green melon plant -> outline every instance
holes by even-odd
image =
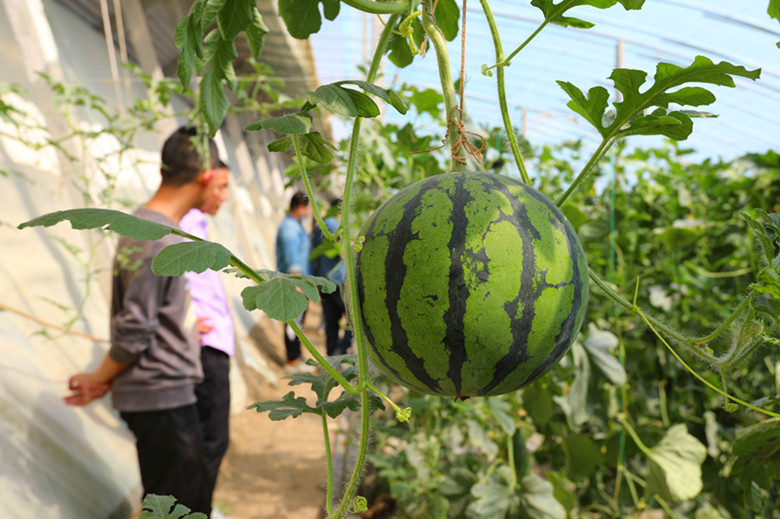
[[[722,395],[728,412],[741,406],[773,420],[762,420],[761,438],[769,439],[780,430],[770,401],[747,401],[729,393],[726,375],[764,344],[773,344],[780,311],[780,224],[776,215],[758,210],[745,214],[745,224],[760,242],[762,254],[746,297],[712,332],[704,336],[678,329],[641,309],[636,294],[625,295],[588,264],[576,234],[562,214],[585,217],[585,209],[569,205],[619,141],[637,135],[660,135],[683,141],[692,131],[697,108],[713,103],[716,97],[703,85],[733,87],[735,76],[756,80],[761,71],[698,56],[687,66],[659,63],[650,82],[645,71],[617,68],[609,76],[622,99],[611,103],[606,87],[581,88],[565,80],[557,83],[569,98],[568,106],[596,130],[602,141],[568,182],[537,193],[509,113],[504,72],[510,61],[550,24],[586,29],[594,24],[571,15],[570,10],[579,7],[641,9],[644,0],[531,0],[544,17],[540,27],[508,55],[504,54],[502,36],[487,0],[479,1],[495,51],[495,63],[481,68],[496,79],[496,100],[504,121],[505,152],[519,173],[519,178],[506,178],[482,171],[480,138],[464,130],[464,77],[456,93],[446,42],[458,37],[462,10],[454,0],[279,0],[279,11],[293,37],[306,38],[319,30],[323,16],[332,21],[343,4],[383,18],[384,26],[363,81],[345,80],[318,87],[295,111],[249,124],[246,131],[272,130],[284,135],[269,146],[270,152],[294,151],[300,176],[311,198],[315,216],[326,238],[337,243],[347,268],[346,301],[356,340],[356,356],[325,359],[292,320],[333,283],[317,277],[284,275],[250,267],[224,247],[117,211],[77,209],[45,215],[20,226],[51,225],[67,219],[74,228],[104,227],[140,239],[157,239],[170,232],[193,239],[161,251],[152,266],[158,274],[179,275],[188,270],[222,269],[253,281],[242,293],[244,306],[289,323],[322,369],[322,375],[293,374],[290,385],[309,384],[317,397],[314,403],[291,392],[278,402],[260,402],[252,406],[276,421],[309,413],[322,417],[328,467],[327,514],[334,519],[366,509],[366,500],[356,495],[368,453],[371,412],[389,405],[401,421],[409,421],[411,409],[398,406],[372,375],[369,359],[392,379],[421,392],[455,396],[508,394],[511,404],[490,397],[484,403],[506,433],[510,469],[496,468],[481,481],[459,482],[466,490],[457,495],[477,500],[468,517],[513,517],[566,517],[563,506],[544,507],[538,503],[567,500],[566,482],[558,480],[555,490],[518,461],[526,440],[515,421],[550,401],[567,410],[567,421],[580,426],[587,420],[574,415],[572,401],[587,392],[586,359],[591,355],[602,366],[616,366],[615,346],[592,327],[582,346],[575,339],[585,314],[590,282],[617,307],[624,309],[708,389]],[[398,66],[413,66],[424,47],[432,50],[438,65],[443,103],[440,119],[447,148],[446,167],[429,161],[420,177],[432,177],[398,191],[360,227],[358,178],[364,120],[380,115],[377,99],[405,115],[410,106],[398,91],[376,85],[384,56]],[[232,66],[235,39],[242,33],[257,55],[266,29],[254,0],[196,0],[177,30],[176,41],[181,51],[178,73],[183,86],[199,76],[198,119],[214,135],[229,106],[224,88],[238,89]],[[665,509],[700,492],[701,487],[674,488],[680,473],[701,475],[702,444],[677,423],[653,447],[636,432],[636,422],[624,407],[626,373],[612,369],[612,428],[620,431],[620,447],[625,455],[627,438],[649,459],[646,492]],[[342,168],[344,189],[341,227],[332,234],[322,221],[310,172],[334,161],[333,146],[311,127],[314,109],[353,119]],[[342,493],[334,480],[328,421],[348,409],[359,413],[359,438],[352,472]],[[563,389],[537,385],[571,345],[573,356],[563,369],[572,371],[571,387]],[[620,465],[612,512],[621,515],[620,484],[624,479],[639,510],[639,478]],[[590,453],[588,437],[577,436],[563,447],[579,453]],[[723,353],[709,346],[725,334],[734,335],[733,346]],[[741,443],[745,453],[758,449],[754,435]],[[689,365],[690,359],[713,368],[703,375]],[[469,418],[469,434],[486,440]],[[778,12],[778,0],[771,0],[769,14]],[[515,390],[524,386],[521,408]],[[777,458],[770,447],[766,459]]]

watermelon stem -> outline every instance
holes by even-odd
[[[740,404],[753,410],[772,417],[780,418],[780,414],[768,410],[754,405],[740,399],[719,388],[704,378],[687,364],[676,351],[663,337],[656,329],[648,318],[638,307],[636,311],[645,322],[651,330],[672,354],[683,367],[708,387],[713,390],[736,403]]]
[[[370,394],[368,390],[369,376],[368,357],[362,325],[362,320],[358,297],[357,286],[354,282],[356,273],[355,262],[355,252],[349,240],[342,240],[342,257],[346,265],[346,302],[347,312],[354,334],[358,359],[358,387],[349,386],[348,392],[360,393],[361,401],[360,420],[361,425],[359,445],[352,473],[340,503],[332,518],[341,519],[347,511],[361,479],[367,454],[370,429]],[[342,235],[351,236],[351,200],[357,164],[357,155],[362,117],[357,117],[354,121],[348,156],[342,211]],[[398,12],[389,17],[375,49],[366,80],[372,82],[377,76],[383,55],[393,33],[393,29],[401,16]],[[410,6],[415,2],[409,2]]]
[[[367,383],[367,387],[372,390],[386,402],[391,406],[396,413],[396,418],[401,422],[408,422],[411,416],[412,412],[411,408],[407,407],[402,409],[385,394],[369,381]]]
[[[300,171],[305,187],[310,204],[312,208],[312,212],[324,237],[329,240],[336,240],[336,235],[329,230],[325,224],[319,209],[316,199],[313,195],[313,190],[306,170],[304,158],[301,151],[298,136],[299,135],[293,134],[291,135]]]
[[[287,323],[299,338],[311,355],[314,357],[324,370],[334,378],[344,390],[351,394],[359,394],[362,390],[360,386],[356,387],[350,384],[324,357],[313,345],[295,321],[287,321]]]
[[[509,66],[509,61],[504,59],[503,49],[495,20],[487,0],[480,0],[489,27],[492,35],[496,57],[496,64],[492,67],[496,67],[496,75],[499,105],[511,151],[512,151],[514,159],[524,183],[531,185],[531,181],[525,166],[524,159],[518,145],[517,141],[511,121],[506,96],[504,67]],[[518,52],[524,46],[547,24],[546,20],[534,34],[529,37],[526,41],[512,56]],[[483,66],[483,74],[489,74],[489,68]]]
[[[453,159],[452,164],[452,171],[463,171],[465,166],[465,157],[464,148],[458,145],[460,137],[460,132],[456,124],[452,122],[452,116],[458,111],[456,95],[449,62],[449,52],[446,45],[446,40],[436,24],[433,12],[428,6],[424,6],[423,10],[422,25],[426,35],[431,42],[436,52],[439,74],[447,117],[447,133]],[[462,158],[464,162],[456,159],[456,157]]]

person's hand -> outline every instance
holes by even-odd
[[[103,396],[107,393],[112,384],[99,380],[93,373],[76,374],[68,380],[68,386],[72,393],[62,399],[67,405],[82,406],[86,405],[94,400]]]
[[[210,333],[214,328],[212,325],[208,324],[210,318],[206,317],[197,317],[197,331],[201,336]]]

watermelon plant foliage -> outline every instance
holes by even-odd
[[[363,81],[340,81],[317,88],[294,111],[248,124],[246,131],[272,130],[284,134],[268,151],[294,150],[300,177],[313,201],[314,214],[326,238],[338,242],[347,268],[346,299],[358,346],[355,359],[324,359],[293,321],[289,323],[324,371],[321,376],[294,375],[292,385],[310,384],[318,398],[315,406],[291,392],[280,401],[255,403],[254,408],[278,420],[310,413],[322,415],[325,440],[329,442],[327,420],[348,408],[361,414],[354,469],[341,496],[335,496],[330,449],[326,449],[328,470],[327,515],[337,519],[366,509],[366,499],[355,496],[368,453],[370,416],[380,400],[395,411],[397,420],[408,422],[411,410],[441,427],[421,433],[395,424],[419,443],[403,440],[393,456],[404,456],[416,478],[376,455],[373,460],[382,474],[397,484],[395,498],[411,507],[404,515],[422,517],[575,517],[581,512],[617,515],[649,506],[690,511],[689,503],[704,491],[703,465],[724,462],[717,455],[718,422],[710,418],[704,435],[714,442],[705,447],[689,428],[701,425],[674,398],[670,387],[662,384],[643,393],[659,395],[657,403],[631,401],[626,382],[635,378],[625,356],[629,339],[649,342],[652,346],[631,353],[653,368],[658,379],[676,383],[691,374],[700,380],[709,406],[716,395],[722,422],[742,406],[760,414],[740,417],[750,423],[729,453],[729,468],[742,484],[741,502],[751,511],[767,510],[776,494],[775,422],[757,416],[780,416],[770,409],[778,399],[744,377],[737,382],[751,403],[729,392],[728,382],[762,346],[777,347],[780,282],[777,218],[756,208],[745,208],[743,224],[758,237],[763,255],[750,253],[748,266],[754,281],[734,285],[747,295],[729,309],[703,300],[699,309],[664,319],[639,304],[648,299],[655,310],[687,305],[682,286],[712,287],[691,275],[698,263],[685,264],[678,243],[698,244],[708,229],[676,220],[670,226],[618,246],[618,241],[587,194],[593,175],[605,173],[610,155],[623,149],[623,139],[639,135],[661,135],[683,141],[693,130],[695,118],[711,114],[685,109],[711,105],[716,98],[709,86],[735,87],[734,77],[756,80],[761,71],[698,56],[686,67],[659,62],[650,85],[645,71],[617,68],[609,77],[623,98],[610,106],[609,91],[599,86],[583,89],[566,80],[557,82],[570,99],[568,106],[594,128],[603,141],[575,166],[562,159],[546,169],[545,160],[555,161],[548,151],[540,153],[533,178],[526,164],[531,150],[522,148],[509,116],[504,70],[550,23],[583,31],[595,26],[585,19],[588,8],[640,10],[644,0],[530,0],[544,17],[538,29],[507,55],[488,0],[479,0],[495,50],[495,63],[482,65],[483,74],[496,75],[496,101],[502,112],[505,128],[490,132],[506,143],[493,151],[501,157],[483,166],[464,126],[446,45],[460,34],[461,7],[453,0],[342,0],[348,6],[383,18],[384,26]],[[444,171],[499,169],[511,161],[525,186],[536,182],[544,196],[553,199],[585,244],[594,240],[641,260],[633,278],[618,280],[618,259],[591,261],[587,276],[605,298],[592,312],[587,334],[571,346],[572,355],[525,380],[539,380],[500,399],[491,396],[473,403],[426,399],[408,391],[409,407],[403,408],[389,398],[381,380],[372,377],[368,360],[372,331],[370,312],[362,308],[355,254],[376,249],[371,230],[358,231],[361,182],[368,187],[366,206],[376,207],[376,193],[388,196],[416,181]],[[241,86],[234,73],[235,41],[242,33],[255,56],[260,52],[266,27],[253,0],[196,0],[177,28],[175,40],[180,52],[177,73],[183,89],[198,99],[194,118],[214,135],[230,107],[225,88],[235,91]],[[411,151],[414,129],[394,128],[380,147],[361,152],[361,137],[381,136],[367,121],[381,114],[376,99],[405,114],[409,105],[399,92],[376,85],[384,56],[398,66],[412,66],[429,49],[433,49],[441,77],[441,120],[447,151],[443,157],[426,159],[390,157],[399,150]],[[162,251],[154,266],[171,275],[208,268],[228,269],[255,282],[242,293],[245,306],[287,321],[318,296],[317,289],[335,289],[327,280],[254,270],[220,245],[197,240]],[[179,231],[108,211],[89,209],[49,214],[19,226],[50,225],[68,219],[75,228],[104,228],[148,240]],[[305,39],[341,13],[338,0],[279,1],[279,11],[291,36]],[[342,226],[334,233],[327,230],[320,216],[309,170],[327,172],[338,155],[344,184]],[[312,127],[311,111],[317,108],[352,120],[352,135],[342,147],[329,144]],[[672,280],[659,277],[644,243],[664,243],[677,265]],[[665,180],[663,171],[649,168],[633,180],[638,187]],[[667,208],[632,215],[635,221],[646,225]],[[598,489],[588,503],[579,500],[588,493],[576,484],[589,481]],[[640,417],[660,414],[664,429],[650,428]],[[702,278],[721,279],[724,264],[714,263]],[[556,439],[558,448],[534,444],[535,435]],[[418,96],[406,99],[420,112],[432,110]],[[773,463],[759,471],[750,460],[753,454]],[[768,13],[777,17],[777,0],[770,0]],[[701,324],[715,329],[704,337],[700,335]],[[338,385],[343,393],[332,401],[329,395]],[[623,211],[633,205],[623,190]],[[452,371],[440,379],[442,384],[454,378]],[[612,218],[619,206],[611,199]],[[385,171],[379,164],[399,166]],[[731,269],[746,269],[739,261]]]

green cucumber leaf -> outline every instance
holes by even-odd
[[[667,430],[666,434],[656,446],[649,449],[648,453],[649,465],[645,494],[648,498],[657,495],[670,502],[686,501],[695,498],[701,491],[703,486],[701,466],[707,456],[706,447],[696,438],[688,433],[686,426],[682,424],[676,424]]]
[[[678,140],[684,140],[690,133],[691,122],[690,118],[701,114],[679,111],[668,111],[669,105],[698,106],[711,104],[716,97],[703,87],[686,87],[674,89],[688,83],[705,83],[721,86],[734,87],[734,75],[754,80],[760,76],[760,69],[749,71],[744,67],[733,65],[727,62],[714,63],[706,57],[697,56],[689,67],[682,67],[668,63],[658,63],[652,86],[639,91],[647,79],[644,71],[628,69],[615,69],[609,77],[622,95],[622,100],[614,104],[614,113],[607,113],[609,94],[605,87],[592,87],[586,96],[579,88],[568,82],[558,81],[559,85],[570,98],[567,106],[585,118],[605,139],[630,135],[665,135]]]
[[[270,129],[281,134],[294,135],[301,135],[309,132],[312,124],[312,116],[307,112],[296,112],[296,113],[270,118],[260,121],[255,121],[246,125],[244,129],[247,131],[255,131],[263,129]]]
[[[153,494],[147,494],[144,499],[142,505],[142,511],[138,519],[207,519],[205,514],[197,512],[190,513],[190,509],[182,504],[176,504],[176,498],[172,496],[161,496]]]

